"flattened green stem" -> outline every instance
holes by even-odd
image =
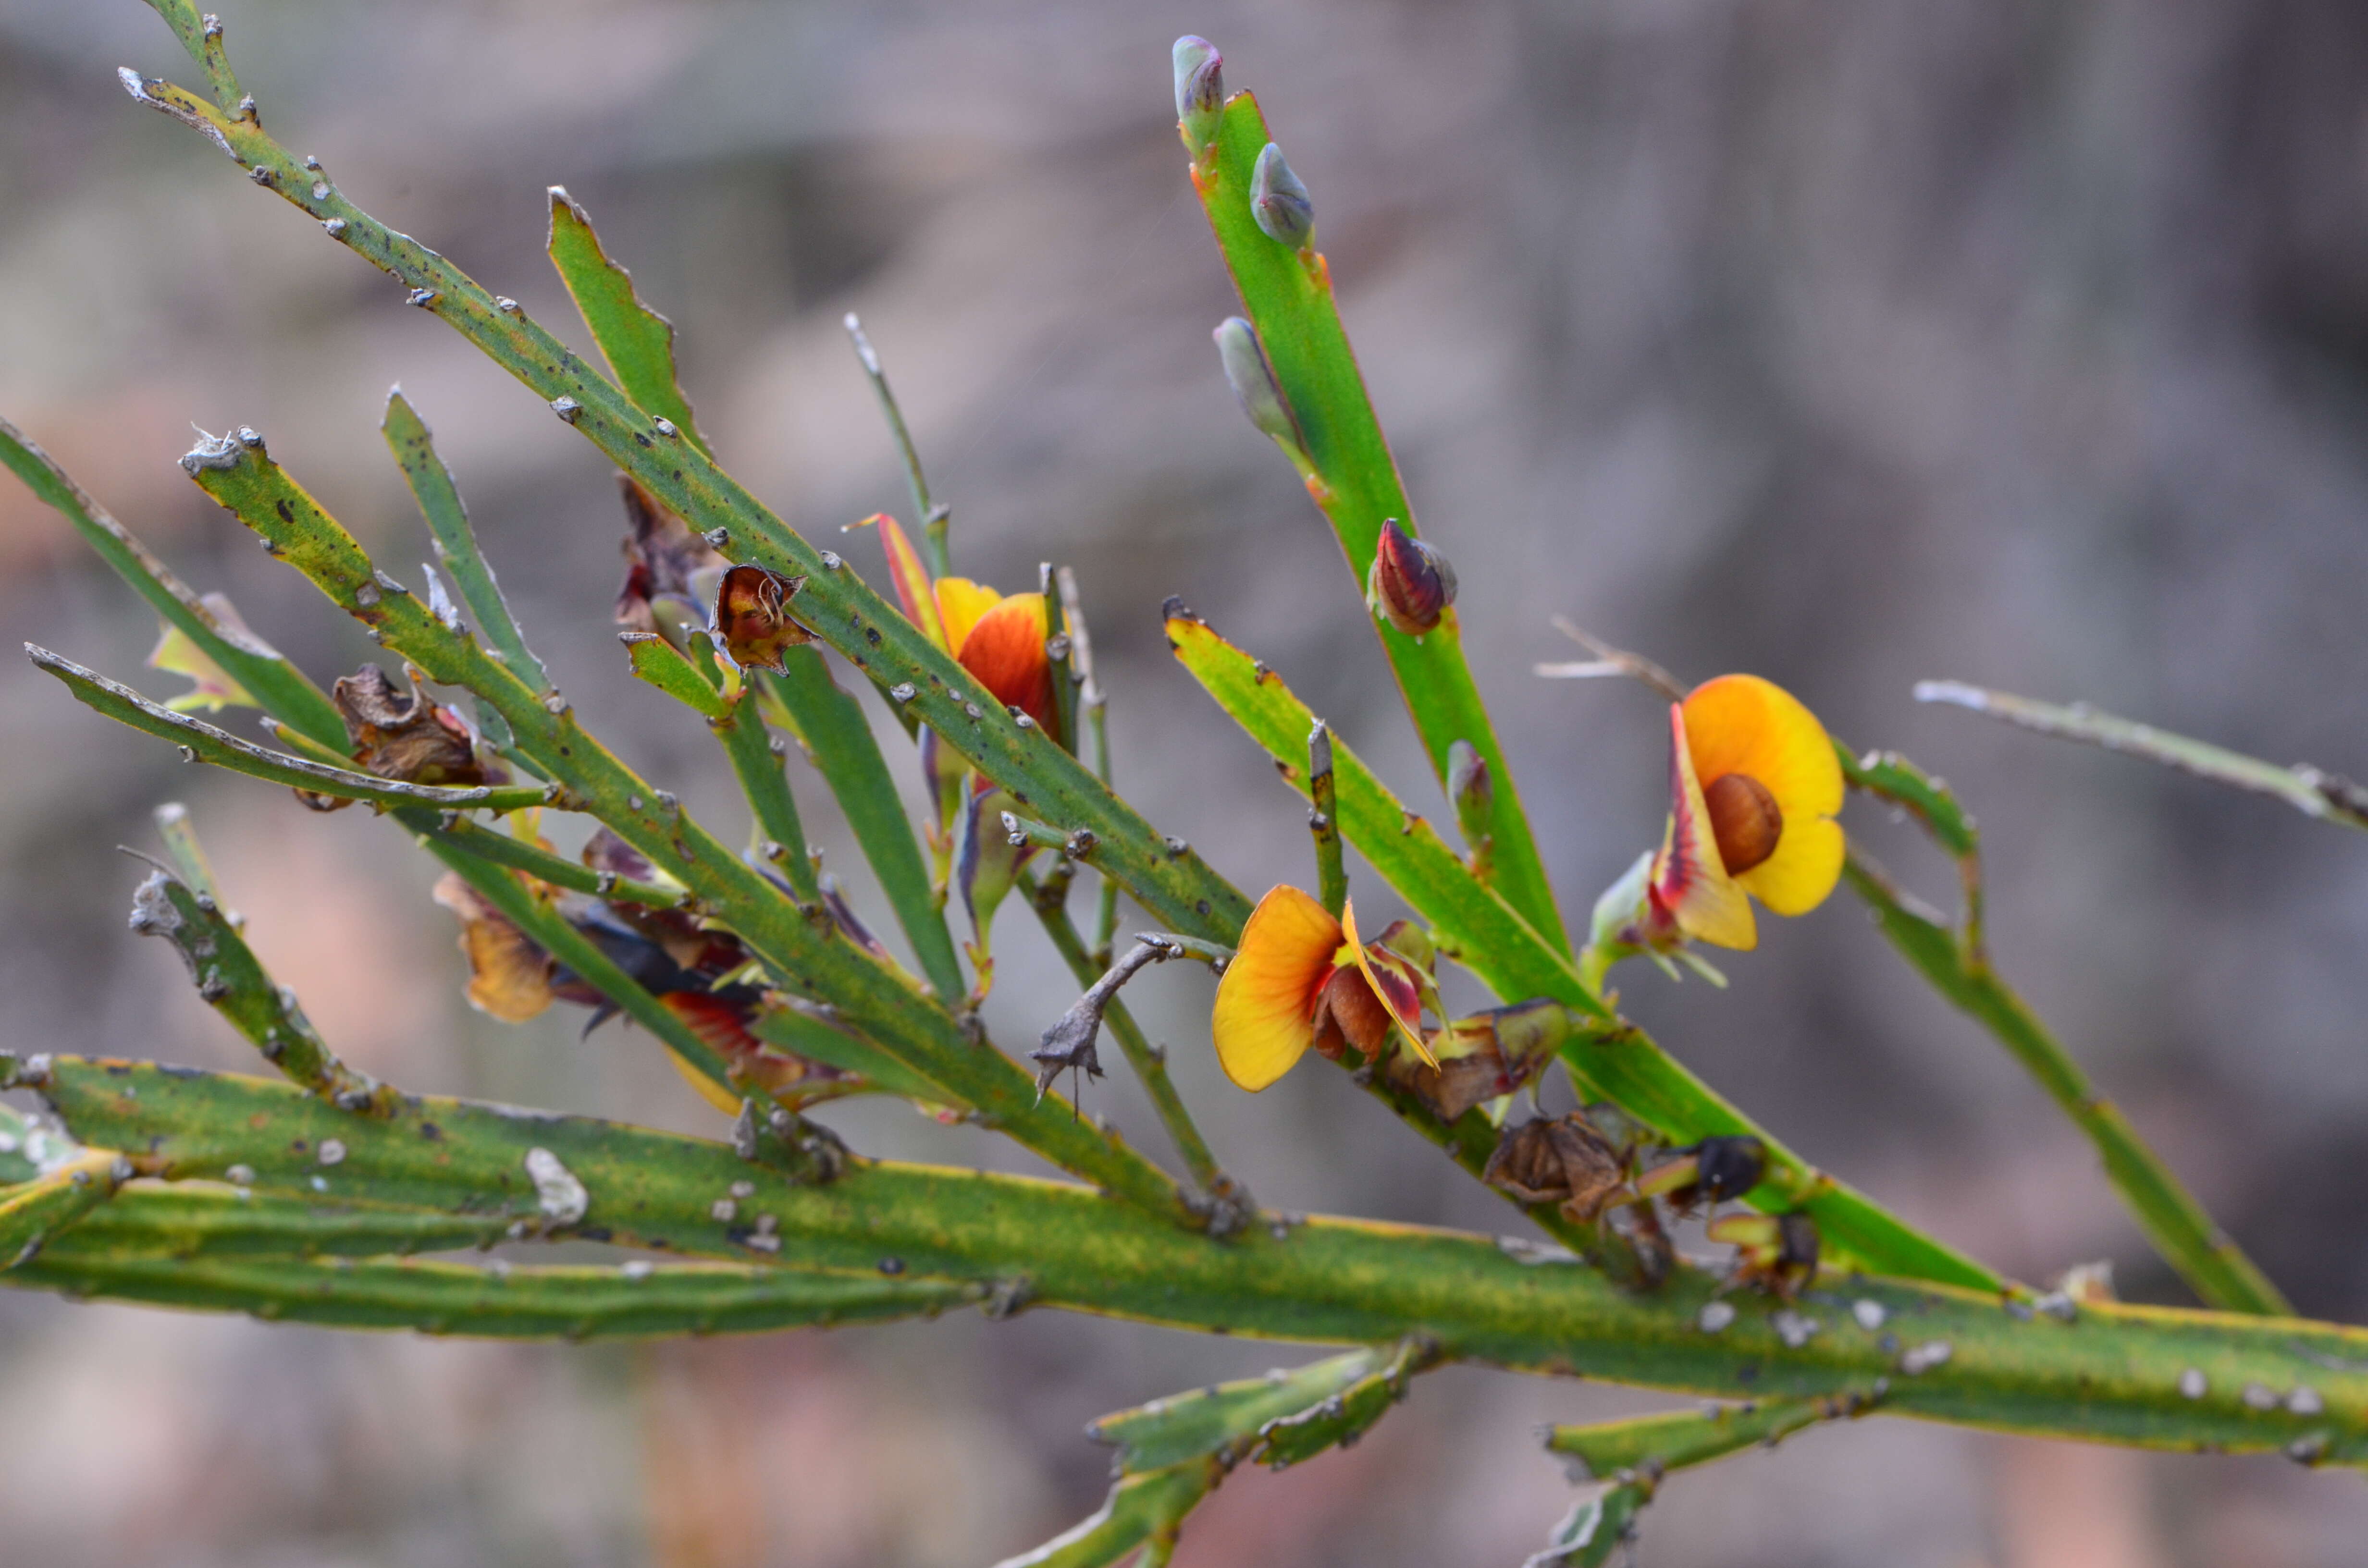
[[[218,17],[201,14],[189,0],[146,0],[149,5],[168,23],[193,60],[205,74],[217,104],[226,115],[253,114],[252,106],[244,104],[244,94],[228,63],[222,41],[222,27]]]
[[[232,1182],[137,1179],[124,1184],[113,1200],[77,1221],[49,1248],[51,1261],[128,1259],[176,1260],[265,1256],[290,1258],[322,1256],[384,1256],[492,1246],[504,1240],[513,1220],[507,1215],[447,1213],[419,1207],[332,1203],[312,1188],[264,1191]]]
[[[606,256],[586,211],[561,186],[549,188],[551,222],[547,247],[551,259],[624,394],[646,415],[669,422],[685,440],[704,455],[710,450],[697,430],[689,403],[680,390],[674,353],[673,324],[641,301],[629,272]]]
[[[182,881],[196,892],[220,905],[222,902],[219,884],[210,860],[197,836],[187,806],[179,802],[166,802],[158,806],[153,814],[159,835]],[[236,929],[236,917],[225,915]]]
[[[1157,1167],[1053,1096],[1037,1096],[1031,1077],[1000,1051],[981,1048],[973,1032],[942,1004],[923,995],[901,972],[840,936],[825,914],[800,907],[681,809],[678,801],[649,785],[580,726],[560,693],[537,694],[472,640],[445,626],[415,596],[386,585],[357,541],[266,454],[260,437],[244,430],[239,438],[204,444],[182,460],[193,478],[331,598],[433,681],[467,689],[492,705],[511,726],[519,746],[598,818],[659,869],[680,881],[791,987],[839,1006],[852,1026],[917,1075],[940,1086],[944,1102],[974,1107],[980,1118],[1055,1165],[1103,1186],[1114,1195],[1190,1224],[1178,1188]]]
[[[38,1256],[52,1234],[67,1228],[109,1199],[132,1174],[131,1164],[113,1149],[95,1148],[81,1149],[47,1168],[34,1180],[0,1190],[0,1272],[23,1268]]]
[[[1192,159],[1191,176],[1239,296],[1297,426],[1313,472],[1306,488],[1335,530],[1360,596],[1371,572],[1383,519],[1394,517],[1413,533],[1415,517],[1338,317],[1326,263],[1316,252],[1276,242],[1257,226],[1250,204],[1253,168],[1270,138],[1254,97],[1245,91],[1225,102],[1214,139]],[[1505,755],[1463,656],[1456,611],[1451,606],[1438,628],[1418,638],[1375,621],[1376,631],[1442,789],[1454,741],[1468,740],[1484,758],[1496,787],[1488,824],[1497,884],[1514,907],[1554,949],[1567,953],[1570,945]]]
[[[1327,726],[1318,719],[1310,731],[1308,741],[1309,768],[1307,777],[1310,803],[1309,825],[1315,846],[1318,873],[1319,902],[1338,920],[1348,900],[1347,879],[1338,824],[1331,735]]]
[[[806,644],[784,652],[784,674],[765,673],[765,687],[778,701],[833,795],[914,953],[922,974],[941,998],[956,999],[967,994],[967,986],[927,864],[888,766],[859,699],[837,685],[820,649]]]
[[[313,740],[344,756],[349,744],[342,719],[326,695],[280,654],[227,626],[196,592],[181,582],[145,545],[103,508],[42,450],[6,421],[0,418],[0,459],[42,500],[63,515],[94,551],[168,623],[181,631],[272,712]]]
[[[951,510],[933,503],[916,447],[876,353],[856,313],[847,312],[843,324],[864,370],[871,382],[900,456],[915,509],[915,517],[922,531],[924,560],[933,579],[951,574],[948,536]]]
[[[302,757],[261,748],[196,719],[153,704],[125,687],[33,643],[25,648],[36,665],[58,677],[85,705],[132,728],[178,744],[188,760],[211,764],[269,782],[329,796],[367,801],[382,806],[420,805],[446,809],[474,808],[501,812],[561,802],[560,792],[546,785],[449,788],[412,784],[335,767]]]
[[[1663,1472],[1706,1463],[1756,1445],[1771,1447],[1793,1433],[1827,1421],[1856,1418],[1877,1405],[1880,1397],[1871,1392],[1723,1404],[1703,1411],[1677,1411],[1595,1425],[1550,1426],[1544,1438],[1547,1450],[1569,1457],[1576,1479],[1614,1480],[1641,1475],[1656,1480]]]
[[[2208,1445],[2351,1464],[2368,1462],[2368,1329],[2111,1303],[2077,1306],[2067,1323],[1985,1292],[1827,1274],[1796,1304],[1738,1293],[1687,1266],[1650,1297],[1624,1293],[1600,1273],[1477,1235],[1341,1218],[1250,1227],[1220,1244],[1067,1183],[860,1161],[827,1187],[801,1183],[741,1162],[723,1145],[600,1121],[421,1096],[385,1120],[353,1119],[282,1084],[137,1064],[63,1058],[19,1066],[79,1138],[145,1151],[143,1166],[163,1177],[213,1176],[245,1164],[256,1191],[302,1197],[324,1173],[337,1195],[368,1192],[377,1202],[536,1222],[544,1214],[526,1155],[540,1148],[583,1184],[588,1204],[573,1234],[603,1233],[614,1244],[812,1269],[873,1270],[893,1257],[900,1277],[992,1283],[1005,1309],[1023,1302],[1303,1342],[1373,1345],[1427,1334],[1443,1356],[1539,1372],[1595,1376],[1729,1400],[1847,1395],[1889,1378],[1885,1412],[2022,1432],[2173,1449]],[[325,1174],[313,1151],[324,1135],[344,1141],[346,1156]],[[716,1201],[745,1178],[757,1188],[723,1211]],[[1713,1300],[1735,1311],[1704,1319]]]
[[[802,902],[812,903],[820,898],[818,876],[784,769],[788,743],[767,731],[752,695],[745,693],[729,716],[712,723],[754,812],[760,834],[767,842],[765,858],[781,871]]]
[[[1914,1230],[1837,1179],[1812,1167],[1664,1051],[1640,1029],[1612,1016],[1567,957],[1542,937],[1421,818],[1403,806],[1350,749],[1333,742],[1338,824],[1343,835],[1430,926],[1440,949],[1508,1002],[1550,996],[1596,1024],[1563,1048],[1562,1059],[1586,1096],[1611,1099],[1679,1144],[1714,1135],[1750,1134],[1766,1145],[1768,1176],[1750,1200],[1771,1210],[1804,1209],[1816,1220],[1826,1244],[1873,1271],[1997,1290],[2005,1283],[1989,1269]],[[1169,646],[1210,694],[1280,765],[1289,783],[1304,794],[1310,790],[1300,758],[1314,716],[1276,675],[1185,611],[1167,622]],[[1468,1138],[1458,1137],[1459,1157],[1472,1169]]]
[[[263,1256],[183,1260],[115,1257],[80,1253],[39,1257],[8,1281],[69,1292],[353,1329],[410,1329],[445,1336],[570,1340],[757,1332],[934,1315],[978,1299],[979,1290],[945,1281],[888,1279],[878,1275],[803,1273],[721,1263],[631,1263],[620,1266],[477,1265],[426,1260],[313,1260]]]
[[[552,885],[616,902],[631,903],[655,908],[676,908],[684,904],[688,891],[677,884],[634,880],[599,871],[464,817],[449,824],[426,828],[424,835],[473,858],[520,870]]]
[[[182,956],[200,997],[248,1039],[266,1058],[292,1082],[344,1110],[367,1115],[388,1115],[397,1097],[393,1090],[346,1065],[322,1040],[290,993],[275,984],[212,895],[199,893],[160,869],[153,872],[135,892],[131,927],[139,933],[166,938]]]
[[[1089,746],[1092,770],[1107,790],[1112,784],[1113,774],[1107,718],[1108,696],[1098,678],[1089,632],[1083,615],[1081,595],[1074,570],[1064,564],[1054,572],[1055,587],[1070,642],[1070,666],[1077,686],[1077,699]],[[1120,885],[1107,875],[1099,879],[1092,956],[1104,968],[1110,961],[1118,920]]]
[[[1117,1040],[1197,1187],[1207,1199],[1236,1201],[1245,1197],[1220,1166],[1167,1072],[1166,1049],[1150,1042],[1121,1001],[1113,997],[1103,1013],[1103,1020]],[[1080,986],[1091,987],[1100,980],[1107,967],[1087,952],[1066,908],[1067,878],[1054,877],[1041,883],[1024,869],[1015,879],[1015,886],[1029,900],[1047,935]]]
[[[2293,1311],[2280,1291],[2211,1217],[2112,1102],[2097,1095],[2089,1077],[2021,997],[1967,949],[1945,923],[1905,896],[1878,867],[1854,850],[1845,864],[1844,877],[1873,911],[1883,933],[1941,997],[1982,1024],[1998,1040],[2095,1146],[2109,1177],[2158,1252],[2206,1303],[2226,1311],[2285,1315]]]
[[[1428,1363],[1417,1340],[1395,1349],[1358,1350],[1285,1372],[1196,1390],[1100,1418],[1087,1428],[1089,1436],[1121,1449],[1117,1481],[1100,1510],[1053,1541],[1004,1564],[1114,1564],[1138,1547],[1147,1546],[1146,1560],[1165,1561],[1185,1516],[1234,1469],[1253,1459],[1279,1469],[1361,1435],[1402,1393],[1406,1377]]]
[[[1141,1551],[1136,1568],[1160,1568],[1170,1559],[1183,1520],[1214,1487],[1225,1471],[1217,1460],[1209,1458],[1186,1460],[1169,1468],[1123,1476],[1115,1484],[1101,1508],[1068,1531],[1031,1551],[1004,1560],[995,1568],[1111,1568]]]
[[[429,428],[396,387],[390,392],[381,430],[428,525],[438,561],[450,575],[477,629],[499,656],[535,691],[549,690],[551,683],[541,661],[528,648],[483,552],[451,474],[435,450]]]
[[[987,691],[832,553],[816,550],[713,464],[693,443],[669,435],[626,395],[508,301],[498,301],[447,259],[373,220],[252,123],[226,119],[184,89],[126,71],[122,83],[134,98],[205,134],[260,183],[313,217],[341,244],[407,284],[416,305],[445,321],[552,404],[555,413],[694,528],[716,537],[725,556],[806,580],[799,612],[823,639],[883,689],[914,688],[899,710],[933,728],[957,753],[1048,819],[1089,829],[1102,841],[1111,871],[1157,920],[1173,930],[1225,941],[1247,915],[1248,903],[1190,850],[1173,850],[1144,820],[1039,729],[1019,727]],[[939,983],[926,954],[923,971]]]
[[[1914,688],[1917,700],[1959,706],[2040,733],[2087,743],[2162,765],[2231,787],[2283,800],[2307,816],[2368,831],[2368,787],[2305,764],[2284,768],[2225,748],[2095,710],[2085,705],[2059,706],[1952,681],[1923,681]]]

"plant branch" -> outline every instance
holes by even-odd
[[[2368,831],[2368,787],[2306,764],[2283,767],[2221,747],[2096,710],[2084,703],[2063,707],[1952,681],[1922,681],[1913,689],[1918,701],[1955,705],[2043,734],[2086,743],[2168,767],[2229,787],[2282,799],[2307,816]]]
[[[1068,1184],[854,1160],[839,1181],[820,1188],[756,1170],[752,1192],[728,1208],[716,1201],[753,1170],[722,1145],[616,1124],[420,1096],[385,1120],[357,1119],[268,1080],[61,1058],[18,1064],[13,1081],[40,1090],[74,1131],[92,1143],[143,1149],[146,1168],[175,1180],[245,1166],[256,1191],[303,1196],[322,1168],[311,1152],[322,1135],[345,1141],[333,1191],[369,1195],[374,1203],[504,1217],[532,1231],[550,1220],[532,1153],[573,1175],[585,1199],[581,1214],[553,1233],[599,1233],[612,1244],[811,1269],[875,1270],[985,1285],[997,1311],[1027,1302],[1266,1337],[1373,1345],[1427,1334],[1442,1356],[1531,1371],[1596,1376],[1728,1399],[1847,1396],[1887,1377],[1886,1412],[2015,1431],[2169,1448],[2206,1444],[2351,1464],[2368,1462],[2368,1329],[2110,1303],[2078,1305],[2072,1323],[2005,1309],[1995,1294],[1827,1274],[1794,1306],[1751,1294],[1724,1298],[1733,1315],[1706,1316],[1720,1282],[1683,1266],[1656,1295],[1631,1296],[1594,1271],[1480,1236],[1329,1217],[1247,1229],[1221,1244]]]

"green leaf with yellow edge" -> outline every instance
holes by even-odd
[[[1070,1530],[1030,1552],[1003,1560],[996,1568],[1111,1568],[1148,1547],[1144,1562],[1165,1561],[1183,1519],[1212,1490],[1224,1471],[1212,1459],[1195,1459],[1165,1469],[1126,1475],[1116,1482],[1101,1508]]]
[[[552,262],[623,392],[646,414],[667,420],[702,454],[709,449],[697,431],[691,407],[679,387],[674,352],[673,324],[641,301],[628,271],[607,257],[586,212],[562,187],[550,187],[551,217],[548,249]]]
[[[1245,91],[1224,104],[1214,141],[1193,158],[1190,174],[1229,271],[1297,428],[1308,469],[1307,490],[1334,528],[1360,596],[1372,568],[1383,519],[1394,518],[1412,533],[1416,519],[1338,312],[1327,265],[1321,255],[1271,239],[1253,219],[1250,198],[1253,167],[1270,138],[1255,97]],[[1567,952],[1569,942],[1510,769],[1464,657],[1456,611],[1451,607],[1434,631],[1415,638],[1376,620],[1376,631],[1440,783],[1444,787],[1452,745],[1464,740],[1486,760],[1495,788],[1487,816],[1497,883],[1512,907],[1554,948]]]
[[[1748,1199],[1771,1210],[1804,1210],[1816,1219],[1827,1246],[1874,1271],[1997,1290],[2005,1282],[1983,1266],[1913,1229],[1833,1177],[1816,1171],[1630,1024],[1619,1021],[1584,983],[1569,958],[1542,937],[1419,817],[1406,808],[1337,736],[1332,744],[1339,830],[1430,926],[1439,947],[1508,1002],[1547,996],[1597,1020],[1599,1027],[1563,1047],[1562,1059],[1585,1095],[1614,1101],[1679,1144],[1714,1135],[1751,1134],[1766,1144],[1768,1176]],[[1187,613],[1167,620],[1167,639],[1177,656],[1224,710],[1275,759],[1294,789],[1306,795],[1305,744],[1314,716],[1278,676]]]

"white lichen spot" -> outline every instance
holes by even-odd
[[[2265,1385],[2256,1382],[2247,1384],[2241,1393],[2242,1402],[2247,1407],[2258,1411],[2266,1412],[2277,1408],[2280,1401],[2276,1393]]]
[[[753,1249],[770,1254],[780,1253],[782,1239],[777,1234],[752,1234],[744,1238],[745,1244]]]
[[[711,1207],[711,1216],[719,1222],[728,1223],[735,1218],[737,1210],[736,1202],[729,1197],[716,1199]]]
[[[1713,1334],[1721,1332],[1732,1324],[1736,1316],[1736,1310],[1732,1303],[1723,1301],[1712,1301],[1703,1305],[1698,1313],[1697,1324],[1702,1332]]]
[[[333,1166],[342,1162],[347,1157],[347,1150],[342,1140],[328,1138],[321,1141],[317,1149],[317,1157],[320,1164],[325,1166]]]
[[[1880,1331],[1887,1318],[1886,1310],[1881,1303],[1871,1299],[1861,1299],[1852,1304],[1851,1311],[1853,1318],[1860,1327],[1870,1333]]]
[[[2290,1392],[2285,1401],[2286,1410],[2297,1416],[2315,1416],[2324,1412],[2324,1401],[2317,1391],[2305,1386],[2299,1386]]]
[[[2191,1401],[2203,1399],[2208,1392],[2209,1384],[2205,1374],[2201,1369],[2190,1367],[2182,1371],[2179,1380],[2178,1388],[2180,1394]]]
[[[768,1213],[757,1216],[755,1228],[757,1235],[768,1236],[773,1235],[778,1231],[778,1219],[774,1214]]]
[[[1820,1321],[1784,1308],[1772,1315],[1771,1323],[1782,1342],[1788,1348],[1798,1349],[1804,1346],[1821,1328]]]
[[[736,1199],[746,1199],[753,1196],[757,1190],[754,1183],[745,1179],[733,1182],[728,1189],[731,1196]]]
[[[620,1266],[620,1274],[627,1280],[638,1281],[648,1278],[655,1270],[655,1265],[648,1259],[633,1259]]]
[[[315,1192],[327,1193],[330,1185],[325,1177],[316,1175],[309,1177],[309,1184]]]
[[[18,1140],[13,1132],[0,1131],[0,1153],[15,1153],[18,1146]]]
[[[587,1211],[589,1199],[586,1187],[550,1150],[538,1147],[530,1149],[524,1157],[524,1166],[536,1188],[540,1210],[550,1225],[571,1225],[582,1220]]]
[[[1899,1369],[1906,1375],[1916,1376],[1942,1366],[1952,1358],[1953,1352],[1952,1345],[1944,1340],[1934,1340],[1908,1348],[1899,1358]]]
[[[242,1186],[250,1186],[256,1181],[256,1173],[250,1165],[241,1163],[228,1167],[224,1173],[225,1179],[233,1185]]]

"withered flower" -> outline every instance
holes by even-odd
[[[1733,1213],[1713,1221],[1704,1233],[1708,1240],[1736,1247],[1731,1282],[1767,1290],[1789,1301],[1816,1278],[1821,1244],[1816,1223],[1807,1214],[1796,1211],[1777,1215]]]
[[[694,606],[705,603],[702,578],[723,565],[723,559],[705,540],[629,476],[618,475],[630,528],[622,547],[627,571],[614,613],[617,623],[645,632],[662,633],[654,601],[669,597]]]
[[[514,924],[484,900],[456,873],[447,872],[433,888],[434,900],[455,914],[461,922],[461,948],[472,971],[465,994],[472,1007],[506,1022],[521,1023],[540,1016],[552,1001],[557,967],[552,958]]]
[[[1570,1218],[1582,1223],[1594,1221],[1622,1190],[1626,1167],[1619,1153],[1581,1113],[1574,1112],[1556,1118],[1536,1118],[1505,1133],[1484,1170],[1483,1180],[1529,1204],[1557,1202]]]
[[[1764,1142],[1756,1136],[1734,1135],[1709,1138],[1637,1176],[1636,1187],[1641,1195],[1664,1197],[1675,1212],[1688,1214],[1705,1201],[1713,1204],[1740,1197],[1759,1184],[1765,1174],[1766,1152]]]
[[[1384,519],[1366,586],[1368,608],[1403,634],[1418,637],[1435,629],[1455,599],[1458,583],[1452,566],[1440,551],[1406,531],[1395,518]]]
[[[357,674],[336,680],[331,697],[346,725],[353,761],[362,770],[382,778],[434,786],[466,787],[501,781],[506,773],[478,757],[473,729],[458,713],[427,699],[419,689],[419,672],[405,665],[407,691],[399,691],[383,671],[367,664]],[[297,797],[314,811],[342,810],[350,801],[298,789]]]
[[[1549,1062],[1571,1028],[1568,1008],[1550,998],[1538,998],[1457,1019],[1427,1040],[1437,1062],[1429,1064],[1402,1055],[1391,1059],[1388,1069],[1391,1080],[1410,1089],[1443,1120],[1452,1122],[1474,1107],[1512,1095],[1530,1083]],[[1389,946],[1392,934],[1384,932],[1381,944]],[[1503,1108],[1496,1108],[1491,1117],[1502,1118]]]
[[[760,566],[744,564],[733,567],[724,574],[718,586],[713,620],[734,662],[745,668],[764,668],[786,675],[782,656],[786,649],[811,642],[814,634],[788,613],[787,603],[803,588],[804,577],[782,577]]]

